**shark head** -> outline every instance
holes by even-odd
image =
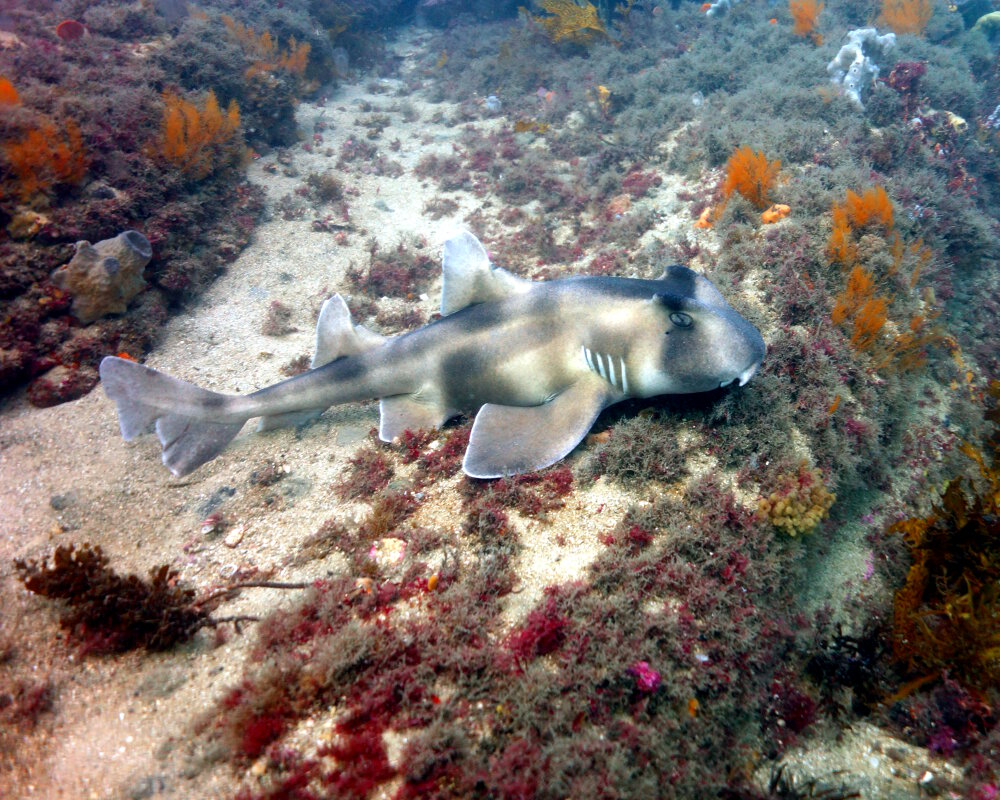
[[[642,395],[704,392],[734,384],[742,386],[755,374],[765,355],[766,347],[760,332],[729,305],[718,291],[706,278],[684,267],[674,265],[667,268],[660,280],[661,287],[650,301],[653,326],[645,332],[641,373]]]

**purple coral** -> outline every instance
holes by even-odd
[[[659,672],[651,668],[648,662],[644,661],[638,661],[627,670],[628,674],[634,677],[636,681],[636,686],[641,693],[650,694],[656,691],[661,686],[661,676]]]

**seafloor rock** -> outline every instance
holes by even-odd
[[[72,296],[72,312],[81,322],[88,323],[112,313],[125,313],[129,303],[147,284],[142,274],[152,255],[151,244],[139,231],[128,230],[111,239],[101,241],[94,245],[86,241],[77,242],[75,255],[69,263],[52,272],[52,283]]]
[[[59,365],[31,383],[27,391],[28,400],[35,407],[46,408],[76,399],[85,395],[97,385],[99,378],[97,370],[89,365],[67,366]]]

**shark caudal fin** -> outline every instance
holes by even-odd
[[[198,411],[209,412],[224,405],[226,397],[172,377],[135,362],[115,357],[106,357],[100,363],[100,376],[106,395],[116,403],[123,438],[129,441],[154,428],[163,449],[163,462],[176,477],[184,476],[219,455],[239,432],[246,419],[235,422],[216,422],[201,418]]]

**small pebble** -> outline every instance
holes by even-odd
[[[226,547],[233,548],[237,547],[241,542],[243,538],[245,530],[243,523],[235,526],[226,536],[223,542]]]

